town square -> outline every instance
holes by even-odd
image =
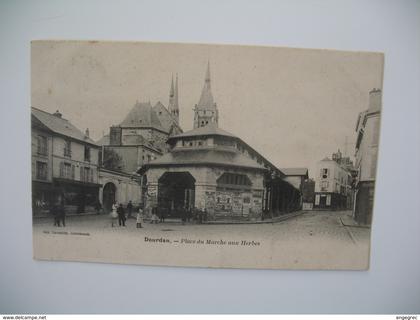
[[[381,55],[357,56],[357,63],[376,71],[361,79],[357,90],[349,86],[354,80],[330,62],[325,52],[271,48],[221,47],[140,43],[74,42],[34,41],[32,51],[35,79],[31,112],[32,146],[32,197],[35,257],[41,259],[58,259],[123,263],[220,267],[273,268],[368,269],[369,254],[382,96],[380,72],[383,60]],[[240,116],[249,110],[254,117],[270,123],[272,116],[280,121],[255,134],[247,130],[255,125],[252,117],[248,121]],[[165,97],[152,97],[152,93],[132,91],[137,100],[127,100],[122,85],[136,87],[138,82],[151,92],[166,92]],[[288,71],[280,74],[280,80],[289,76],[295,79],[279,84],[271,70],[280,70],[277,64],[253,60],[257,53],[276,62]],[[349,68],[356,62],[340,52],[329,52],[339,66]],[[238,106],[247,105],[254,96],[267,102],[267,106],[237,111]],[[124,112],[117,107],[109,107],[109,114],[103,114],[106,93],[117,103],[124,101]],[[242,86],[254,84],[238,96],[235,78],[245,71],[250,79],[241,79]],[[97,88],[120,81],[121,88],[97,95]],[[299,58],[303,82],[289,62],[292,55]],[[340,87],[318,72],[326,68],[339,79]],[[190,57],[202,62],[193,65],[182,57],[192,50],[202,55]],[[115,66],[108,61],[112,55],[126,58],[128,63]],[[58,62],[47,73],[42,64],[48,56]],[[307,92],[314,89],[313,79],[324,84],[323,93]],[[303,113],[296,111],[306,99],[314,99]],[[242,52],[246,58],[236,62],[229,60],[237,52]],[[61,59],[60,53],[66,50],[81,52]],[[81,78],[81,82],[53,80],[70,77]],[[332,110],[342,107],[340,112],[325,111],[320,104],[325,104]],[[316,71],[307,68],[312,61],[319,61]],[[232,69],[221,69],[227,58]],[[293,94],[282,91],[281,86],[288,86]],[[80,128],[77,123],[90,123],[90,127]],[[123,47],[136,54],[129,58]],[[278,103],[290,95],[290,103]],[[261,84],[261,79],[271,82],[271,86]],[[96,105],[82,107],[87,100]],[[234,63],[241,63],[242,70],[237,70]],[[164,56],[158,63],[156,52]],[[76,91],[85,99],[74,96]],[[174,52],[168,58],[164,52]],[[231,87],[219,87],[220,82]],[[264,117],[266,111],[275,113]],[[66,72],[57,74],[64,67]]]

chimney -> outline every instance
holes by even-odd
[[[382,96],[381,90],[376,88],[375,88],[369,92],[369,108],[367,109],[374,110],[379,110],[381,109],[382,99],[381,94]]]
[[[89,129],[88,127],[85,131],[85,136],[89,138]]]
[[[62,118],[62,114],[58,111],[60,110],[56,110],[56,111],[53,115],[59,118]]]

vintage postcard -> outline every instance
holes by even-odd
[[[89,41],[40,41],[31,43],[31,92],[33,251],[35,259],[174,266],[225,268],[365,270],[369,268],[370,242],[380,126],[384,57],[382,53],[302,49],[255,46]]]

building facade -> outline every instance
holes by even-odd
[[[113,204],[115,203],[122,204],[125,206],[131,201],[134,207],[138,207],[142,200],[141,196],[142,194],[141,181],[139,176],[135,174],[131,174],[119,171],[109,170],[102,167],[99,170],[99,181],[101,185],[99,192],[99,196],[104,212],[106,213],[110,212]]]
[[[128,173],[135,173],[139,167],[159,157],[169,150],[166,142],[169,136],[183,132],[179,125],[178,83],[178,76],[174,85],[172,80],[169,97],[169,104],[167,109],[160,101],[153,106],[148,102],[143,103],[137,102],[120,124],[110,127],[110,132],[97,142],[102,146],[102,150],[101,159],[102,163],[113,162],[109,157],[118,158],[120,163],[115,167],[109,167],[107,169],[121,171]]]
[[[90,139],[88,129],[84,134],[67,120],[58,112],[51,114],[36,108],[32,108],[31,113],[32,143],[32,172],[33,210],[35,216],[47,214],[50,206],[58,202],[64,202],[66,213],[82,213],[96,210],[100,185],[98,179],[98,164],[100,147]]]
[[[353,212],[354,219],[359,223],[370,225],[372,220],[373,204],[376,175],[376,169],[378,154],[379,134],[380,130],[381,98],[381,89],[373,89],[369,94],[369,106],[367,110],[359,114],[356,126],[357,140],[356,139],[355,167],[357,171],[357,175],[355,187],[355,202]]]
[[[343,209],[349,209],[348,199],[351,195],[351,186],[352,178],[350,172],[338,162],[327,157],[317,163],[317,172],[315,176],[315,192],[314,209],[330,209],[334,210]]]
[[[218,110],[211,91],[210,80],[210,71],[208,65],[203,88],[199,103],[194,107],[194,117],[193,130],[183,133],[169,136],[168,141],[169,152],[156,159],[143,165],[138,172],[142,175],[145,187],[144,198],[146,209],[157,207],[168,217],[179,218],[186,211],[190,211],[194,208],[206,212],[207,220],[253,220],[276,216],[288,212],[299,209],[301,205],[301,193],[299,187],[294,187],[292,183],[284,180],[285,174],[245,142],[232,134],[218,127]]]

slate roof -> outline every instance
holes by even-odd
[[[237,167],[256,169],[266,171],[267,169],[238,152],[232,151],[221,150],[215,149],[207,149],[199,150],[195,149],[178,151],[172,151],[153,161],[145,165],[145,167],[150,167],[170,165],[170,166],[179,165],[187,166],[188,165],[217,165]]]
[[[201,127],[170,137],[169,140],[175,140],[179,138],[187,137],[202,136],[210,136],[214,135],[225,136],[229,137],[236,138],[236,136],[224,130],[219,128],[214,122],[210,123],[205,126]]]
[[[67,119],[61,118],[45,111],[32,107],[31,110],[31,114],[42,123],[42,124],[55,133],[75,139],[84,142],[97,146],[97,145],[93,140],[89,138],[81,131],[68,121]]]
[[[308,169],[306,168],[280,168],[281,171],[287,176],[307,176],[308,174]]]
[[[153,106],[153,110],[155,113],[165,131],[170,132],[173,126],[177,127],[181,130],[179,126],[174,118],[165,106],[159,101]],[[158,113],[161,112],[161,114]]]
[[[130,111],[126,117],[120,124],[121,127],[151,127],[163,131],[167,132],[163,127],[151,105],[150,102],[142,103],[137,102]]]

